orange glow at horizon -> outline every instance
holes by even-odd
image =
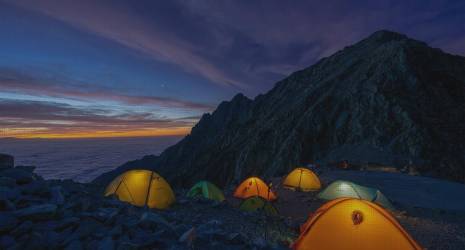
[[[191,127],[173,127],[171,128],[146,128],[138,130],[130,130],[126,131],[110,130],[84,131],[68,131],[61,133],[57,133],[47,129],[11,129],[0,131],[0,138],[10,137],[20,139],[67,139],[90,138],[101,138],[124,137],[146,137],[169,136],[182,136],[190,133]]]

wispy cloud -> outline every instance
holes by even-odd
[[[171,33],[155,25],[149,25],[141,18],[136,14],[131,12],[127,6],[119,6],[113,2],[85,0],[81,1],[62,1],[48,0],[37,2],[31,0],[9,1],[9,2],[30,10],[34,10],[67,23],[75,27],[111,40],[151,56],[159,60],[172,63],[185,69],[186,71],[200,74],[214,83],[224,85],[230,85],[243,88],[245,85],[233,77],[228,75],[209,61],[197,54],[195,45],[182,40]]]
[[[150,113],[138,112],[140,113],[124,113],[110,116],[106,110],[85,108],[84,109],[61,103],[34,101],[20,101],[16,100],[0,99],[0,126],[2,129],[0,137],[7,137],[11,136],[24,138],[37,137],[96,137],[105,135],[108,136],[123,136],[174,135],[187,133],[194,122],[191,118],[181,119],[171,119],[158,117]]]
[[[213,105],[188,101],[165,97],[134,95],[126,95],[107,89],[100,89],[90,84],[84,85],[80,82],[78,86],[73,86],[69,83],[71,79],[62,80],[41,78],[10,69],[4,69],[0,68],[0,92],[9,92],[33,95],[36,96],[43,96],[69,98],[74,98],[82,100],[113,101],[131,105],[151,105],[172,108],[179,108],[204,112],[209,112],[214,108]]]

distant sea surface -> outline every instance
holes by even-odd
[[[15,158],[15,165],[29,165],[36,166],[36,173],[47,179],[71,179],[81,182],[88,182],[103,173],[111,170],[123,164],[128,161],[142,158],[143,156],[152,154],[157,155],[165,149],[179,141],[183,137],[141,137],[137,138],[109,138],[87,139],[22,139],[0,138],[0,153],[12,154]]]

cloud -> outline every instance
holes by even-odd
[[[131,12],[129,7],[116,4],[114,2],[85,0],[81,1],[63,1],[45,0],[39,2],[26,0],[16,1],[9,1],[9,2],[21,7],[39,12],[69,24],[79,29],[95,34],[154,57],[158,60],[169,62],[182,67],[187,71],[199,74],[216,84],[227,85],[243,88],[243,83],[233,77],[228,75],[209,61],[198,54],[194,45],[180,39],[174,35],[169,31],[155,25],[149,25],[135,13]]]
[[[11,69],[0,68],[0,92],[5,92],[27,94],[35,96],[41,96],[58,97],[84,100],[105,101],[113,101],[129,105],[150,105],[171,108],[178,108],[206,112],[211,111],[214,107],[208,104],[192,102],[173,98],[152,96],[134,95],[128,95],[122,94],[106,89],[101,89],[94,87],[90,84],[83,85],[81,82],[73,86],[71,79],[49,79],[32,76],[28,74]]]
[[[157,117],[150,113],[138,112],[124,113],[110,116],[106,110],[74,107],[68,104],[38,101],[24,101],[4,99],[0,99],[0,126],[2,129],[0,137],[7,137],[11,136],[20,137],[81,137],[86,134],[89,137],[95,137],[99,135],[117,136],[120,135],[160,135],[160,130],[165,134],[186,134],[196,121],[189,117],[173,119]]]

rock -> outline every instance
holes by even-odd
[[[26,166],[20,165],[22,166],[17,166],[15,167],[16,169],[28,172],[33,173],[36,167],[34,166]]]
[[[11,211],[16,209],[15,205],[10,201],[7,199],[1,199],[0,197],[0,211]]]
[[[97,250],[112,250],[116,247],[115,246],[113,239],[111,237],[107,237],[105,238],[99,242]]]
[[[188,247],[192,246],[194,241],[196,238],[196,231],[195,227],[193,227],[187,231],[181,235],[181,236],[178,241],[182,243],[185,243]]]
[[[60,231],[61,231],[68,228],[73,228],[77,226],[79,224],[80,220],[79,218],[75,217],[67,217],[60,221],[60,222],[55,228],[55,230]]]
[[[117,250],[135,250],[140,249],[138,245],[131,242],[125,241],[123,242],[121,242],[118,247]]]
[[[47,220],[53,218],[55,215],[57,210],[57,206],[53,204],[39,204],[41,205],[36,205],[21,209],[14,212],[16,216],[22,219],[35,220],[39,221],[42,220]]]
[[[20,236],[28,233],[32,231],[34,224],[30,221],[25,221],[15,228],[11,233],[13,235],[15,235],[15,237],[19,237]]]
[[[35,179],[32,172],[27,171],[17,168],[10,168],[0,172],[0,175],[11,178],[15,180],[17,184],[26,184],[31,182]]]
[[[19,195],[20,197],[20,193],[17,189],[5,187],[4,186],[0,186],[0,200],[13,200],[18,198]]]
[[[252,240],[252,245],[258,248],[259,249],[263,249],[267,248],[268,244],[266,240],[261,237],[259,237]]]
[[[73,240],[71,243],[66,246],[65,250],[82,250],[83,248],[83,247],[80,240]]]
[[[79,227],[78,228],[75,232],[80,240],[81,239],[82,239],[92,235],[98,232],[102,232],[101,231],[105,232],[105,230],[101,224],[100,224],[96,221],[92,219],[85,219],[79,223]]]
[[[0,233],[6,233],[10,231],[15,228],[18,222],[16,218],[10,213],[3,212],[1,213],[0,214]]]
[[[15,167],[14,166],[14,157],[10,155],[4,154],[0,154],[0,171],[6,169]]]
[[[175,229],[173,225],[171,224],[164,218],[162,216],[152,212],[144,212],[140,218],[139,223],[141,227],[152,228],[159,226],[163,227],[169,231],[175,234],[177,234]]]
[[[12,237],[8,235],[5,235],[0,237],[0,249],[7,249],[16,245],[16,240]]]
[[[12,188],[15,187],[16,183],[16,180],[12,178],[3,176],[0,176],[0,186]]]
[[[34,195],[44,197],[49,196],[50,194],[49,186],[47,182],[42,180],[37,180],[39,181],[34,181],[24,185],[20,186],[21,193],[23,194],[30,195]]]
[[[121,225],[116,225],[116,226],[112,228],[109,232],[109,236],[110,235],[114,237],[118,237],[123,234],[123,230]]]
[[[63,205],[65,201],[65,198],[62,191],[62,187],[60,186],[55,186],[50,189],[51,199],[50,197],[50,202],[53,204],[59,205]]]

